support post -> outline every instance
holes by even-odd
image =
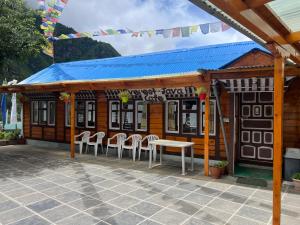
[[[210,127],[209,129],[210,113],[210,88],[207,89],[207,94],[205,100],[205,123],[204,140],[204,174],[205,176],[209,176],[209,133]]]
[[[75,145],[74,141],[75,131],[75,94],[73,91],[70,95],[70,156],[73,160],[75,157]]]
[[[281,199],[282,177],[282,158],[283,136],[282,138],[283,130],[283,110],[284,88],[284,58],[281,56],[275,56],[274,63],[274,144],[273,149],[274,153],[273,164],[273,225],[280,225],[281,213]]]

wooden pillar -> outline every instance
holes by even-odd
[[[204,140],[204,174],[205,176],[209,176],[209,133],[210,127],[209,129],[210,113],[210,88],[207,89],[207,94],[205,100],[205,123]]]
[[[70,156],[73,160],[75,157],[75,145],[74,141],[75,131],[75,94],[76,93],[72,92],[70,98]]]
[[[274,65],[274,144],[273,149],[274,153],[273,164],[273,225],[280,225],[281,211],[281,199],[282,177],[282,158],[283,136],[282,138],[283,130],[283,110],[284,88],[284,58],[280,56],[275,56]]]

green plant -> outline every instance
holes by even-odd
[[[300,180],[300,172],[293,174],[292,178],[296,180]]]
[[[18,129],[16,129],[12,131],[1,131],[0,134],[0,139],[3,140],[16,140],[18,139],[20,134],[20,130]]]
[[[213,164],[212,167],[219,168],[225,168],[228,164],[228,162],[226,161],[220,161],[218,162]]]
[[[118,94],[118,96],[122,101],[123,103],[127,103],[130,98],[131,98],[131,94],[126,90],[122,91]]]
[[[208,92],[207,91],[207,90],[204,86],[200,86],[202,87],[198,87],[196,90],[196,92],[198,95],[201,94]]]
[[[59,99],[62,101],[69,101],[70,97],[70,94],[69,94],[65,92],[61,92],[60,95]]]

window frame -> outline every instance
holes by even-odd
[[[47,109],[48,113],[47,118],[48,126],[55,126],[56,122],[56,102],[54,101],[48,101],[48,111]],[[51,109],[50,104],[53,103],[54,105],[54,119],[53,123],[50,123],[50,111]]]
[[[32,100],[31,103],[31,124],[34,125],[38,125],[39,123],[39,101],[37,100]],[[34,108],[34,104],[37,104],[37,120],[38,121],[34,122],[34,113],[35,109]]]
[[[200,135],[204,136],[204,134],[205,130],[203,129],[204,127],[202,124],[203,118],[205,118],[205,112],[202,112],[202,104],[203,104],[205,108],[205,100],[203,100],[199,102],[200,106],[199,109],[200,107],[200,122],[199,126],[200,124],[199,131]],[[216,99],[210,99],[210,105],[212,101],[213,102],[214,110],[213,118],[214,124],[213,131],[214,131],[213,133],[209,132],[209,136],[216,136],[216,121],[217,123],[216,118],[217,114]],[[211,114],[211,109],[210,112]]]
[[[96,101],[94,100],[89,100],[85,101],[85,127],[88,128],[95,128],[96,126]],[[89,111],[91,111],[93,113],[92,118],[93,118],[94,126],[89,126],[88,123],[89,122],[88,119],[88,115]],[[89,110],[88,105],[89,103],[93,103],[93,107],[94,107],[92,110]]]
[[[167,100],[165,103],[165,133],[170,134],[181,134],[180,129],[181,128],[180,119],[181,107],[180,100]],[[177,113],[178,117],[177,115],[177,121],[178,127],[177,131],[169,131],[168,128],[168,103],[170,102],[177,102],[178,106]]]
[[[128,102],[124,104],[124,103],[121,102],[120,105],[120,124],[121,130],[127,132],[131,132],[135,131],[135,104],[133,100],[129,100]],[[124,118],[123,113],[127,113],[126,112],[132,113],[132,129],[124,129],[123,126],[123,119],[125,119],[125,116]],[[132,105],[132,109],[124,109],[123,106],[126,105],[127,105],[130,104]]]
[[[199,109],[198,111],[199,105],[199,100],[196,98],[185,98],[180,101],[180,121],[180,134],[184,135],[185,136],[197,136],[200,128],[198,127],[199,121],[198,123],[199,117]],[[196,114],[196,131],[193,133],[185,133],[183,130],[183,114],[185,113]],[[183,109],[183,102],[185,101],[195,101],[196,103],[196,109]]]
[[[112,130],[121,130],[121,102],[118,100],[109,100],[109,129]],[[113,110],[114,111],[118,111],[118,115],[119,127],[112,127],[112,104],[112,103],[116,102],[119,104],[119,109],[117,110]]]
[[[70,127],[70,124],[68,124],[68,121],[72,122],[67,118],[68,116],[70,119],[70,109],[71,111],[70,106],[70,102],[66,102],[65,105],[65,127]]]
[[[135,131],[143,132],[147,132],[148,130],[148,104],[146,103],[145,102],[146,116],[146,129],[138,129],[138,103],[144,103],[142,100],[136,100],[134,104],[135,104],[135,110],[134,108],[135,116],[134,127]]]

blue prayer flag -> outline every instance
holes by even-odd
[[[5,125],[6,121],[6,95],[4,92],[2,95],[1,104],[1,108],[2,116],[3,126]]]

